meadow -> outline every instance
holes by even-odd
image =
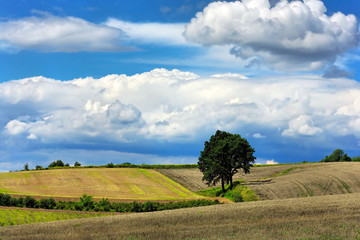
[[[62,200],[77,200],[83,194],[91,195],[95,199],[107,198],[110,200],[128,201],[167,200],[175,200],[198,199],[201,197],[165,176],[155,170],[149,169],[127,168],[78,168],[74,169],[62,169],[0,173],[0,192],[13,195],[26,196],[32,196],[36,198],[47,197],[52,197]]]
[[[44,222],[56,221],[73,219],[77,219],[102,216],[109,214],[103,213],[97,213],[70,211],[54,211],[35,209],[11,208],[0,207],[0,227],[5,226],[17,225]]]

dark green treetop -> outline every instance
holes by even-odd
[[[253,155],[255,151],[250,145],[246,139],[241,137],[239,134],[233,134],[223,131],[218,130],[215,134],[211,136],[210,140],[205,142],[204,150],[201,153],[198,163],[199,168],[203,175],[203,180],[206,181],[209,186],[214,185],[221,181],[222,190],[225,191],[224,185],[230,183],[230,189],[232,189],[233,185],[232,177],[242,168],[245,174],[250,172],[250,168],[256,159]]]

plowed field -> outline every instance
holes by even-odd
[[[292,198],[312,196],[329,195],[349,193],[360,193],[360,163],[356,162],[341,162],[337,163],[325,163],[307,164],[285,165],[279,165],[263,167],[253,167],[250,174],[237,174],[233,179],[243,179],[247,181],[243,184],[254,190],[257,195],[262,199],[277,199]],[[209,187],[202,181],[202,173],[197,169],[186,169],[176,170],[171,169],[167,170],[160,170],[163,174],[194,191],[198,191]]]

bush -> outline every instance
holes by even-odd
[[[3,206],[10,206],[10,202],[11,196],[8,194],[6,194],[0,193],[0,205]]]
[[[82,164],[76,161],[74,164],[74,167],[80,167],[81,165]]]
[[[42,166],[38,165],[37,165],[35,169],[38,170],[44,170],[44,168]]]
[[[26,196],[24,200],[24,203],[27,208],[35,208],[35,207],[37,204],[37,202],[35,198],[28,196]]]
[[[105,166],[108,168],[114,168],[115,167],[115,163],[114,165],[111,161],[111,163],[109,163]]]
[[[78,204],[81,209],[81,210],[86,211],[93,210],[94,208],[94,201],[92,200],[92,196],[85,194],[84,194],[80,197],[80,201],[79,204]]]
[[[56,206],[56,201],[52,198],[43,198],[45,199],[41,199],[38,203],[38,207],[41,208],[50,209],[54,209]]]

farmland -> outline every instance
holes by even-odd
[[[0,227],[0,239],[194,239],[360,239],[360,163],[352,162],[341,162],[339,163],[321,163],[267,166],[263,167],[253,167],[250,174],[237,174],[234,179],[242,179],[241,184],[255,191],[263,201],[247,202],[156,212],[140,213],[61,221]],[[166,169],[156,170],[130,169],[100,169],[65,169],[41,171],[1,173],[1,188],[11,193],[20,194],[31,194],[35,193],[39,196],[78,196],[85,193],[100,197],[111,197],[115,200],[138,199],[180,199],[201,198],[193,192],[208,188],[201,180],[203,174],[197,169]],[[67,186],[58,188],[55,192],[49,192],[49,186],[56,186],[61,182]],[[129,187],[127,191],[121,190],[126,188],[121,184],[122,180],[126,185],[136,184],[137,188]],[[156,189],[166,189],[167,196]],[[73,184],[82,189],[77,193]],[[25,183],[32,184],[28,191]],[[72,183],[67,185],[64,179]],[[44,185],[48,187],[35,187]]]
[[[202,198],[156,171],[149,169],[119,168],[85,168],[83,169],[62,169],[34,171],[27,171],[3,173],[0,174],[0,192],[16,195],[27,195],[37,197],[55,197],[62,200],[76,200],[84,193],[94,196],[94,198],[108,198],[111,200],[129,201],[138,200],[180,200]]]
[[[259,201],[174,210],[170,211],[144,213],[93,218],[55,222],[13,226],[0,228],[0,239],[335,239],[360,239],[360,197],[358,193],[353,194],[321,196],[314,197]]]
[[[12,208],[0,207],[0,226],[4,226],[25,224],[41,222],[59,221],[62,220],[77,219],[102,216],[109,214],[101,213],[86,212],[64,211],[54,211],[39,209],[34,209]]]
[[[263,200],[268,200],[314,196],[329,195],[349,193],[360,193],[360,163],[354,162],[338,162],[336,163],[321,163],[307,164],[279,165],[263,167],[253,167],[250,174],[245,174],[241,173],[236,175],[234,179],[242,179],[247,181],[241,183],[251,189]],[[185,186],[193,191],[197,191],[208,187],[201,179],[203,174],[197,169],[185,169],[177,170],[169,169],[159,170],[164,174]]]

